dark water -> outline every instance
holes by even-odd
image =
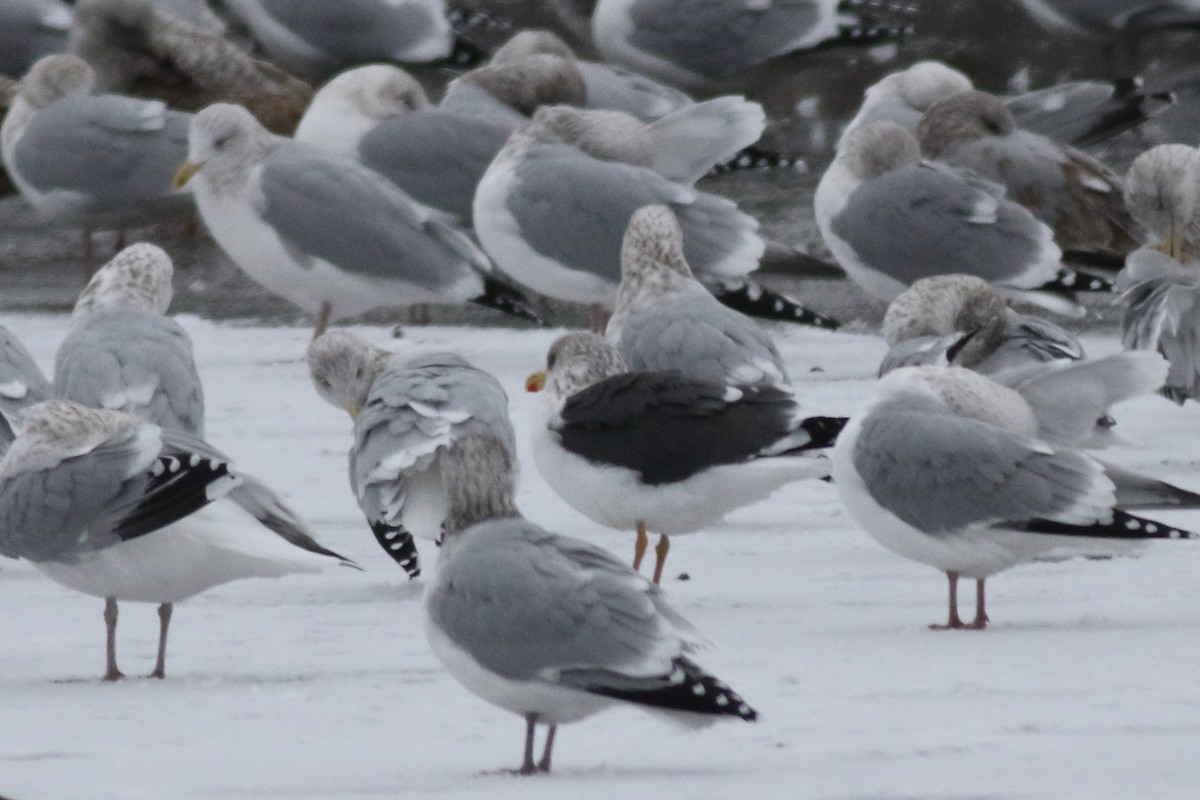
[[[748,94],[764,103],[772,119],[765,141],[775,149],[803,160],[799,168],[738,172],[707,179],[702,187],[731,197],[761,221],[767,237],[819,254],[825,253],[811,216],[812,193],[840,128],[855,111],[865,87],[885,74],[927,57],[941,59],[972,76],[980,88],[998,92],[1043,86],[1066,80],[1139,72],[1151,87],[1172,86],[1180,97],[1176,106],[1135,133],[1123,134],[1092,152],[1121,172],[1143,148],[1171,140],[1195,145],[1200,125],[1200,90],[1177,77],[1200,66],[1200,33],[1185,31],[1159,32],[1137,43],[1107,43],[1064,38],[1036,28],[1014,0],[914,0],[913,34],[900,43],[855,51],[833,50],[792,56],[778,61],[726,89]],[[0,311],[69,309],[89,272],[113,253],[114,234],[95,235],[96,256],[90,266],[83,258],[82,236],[79,231],[53,229],[40,223],[19,197],[0,198]],[[306,317],[243,277],[203,231],[176,224],[130,232],[128,241],[150,240],[166,248],[177,266],[175,311],[217,317],[307,324]],[[460,0],[452,4],[469,13],[484,7],[496,23],[473,27],[469,33],[485,46],[493,46],[522,26],[554,27],[566,35],[584,30],[566,23],[573,15],[555,13],[548,3],[525,0]],[[819,310],[868,325],[876,323],[883,309],[845,281],[798,282],[769,276],[763,280],[797,294]],[[496,316],[485,310],[434,309],[433,321],[496,322]],[[453,76],[441,70],[424,73],[423,80],[436,86]],[[586,9],[588,0],[559,0],[560,9]],[[401,321],[395,312],[373,314],[377,321]],[[1114,315],[1100,309],[1095,320],[1110,323]]]

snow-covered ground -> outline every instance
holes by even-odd
[[[1200,542],[1165,542],[1138,560],[1081,561],[1020,567],[989,582],[989,631],[934,633],[925,624],[945,619],[945,581],[939,573],[886,552],[855,527],[826,483],[786,487],[768,501],[733,514],[725,526],[674,541],[664,584],[677,605],[718,644],[698,658],[761,711],[759,723],[726,722],[696,733],[680,731],[633,709],[612,710],[560,731],[553,775],[522,779],[497,773],[519,763],[524,724],[515,716],[481,702],[451,679],[428,650],[420,622],[421,580],[413,583],[376,546],[351,497],[344,468],[351,421],[316,397],[301,359],[310,334],[305,328],[240,327],[185,317],[206,387],[209,439],[286,496],[317,527],[323,541],[366,569],[224,585],[180,605],[172,629],[166,679],[103,684],[102,601],[67,591],[18,561],[0,564],[0,795],[25,800],[419,797],[460,798],[1194,798],[1200,782]],[[545,526],[631,555],[633,536],[593,526],[552,495],[528,455],[533,396],[522,392],[523,376],[540,366],[555,332],[412,327],[405,339],[390,341],[382,328],[359,331],[398,350],[454,349],[497,375],[508,389],[524,462],[520,499],[525,514]],[[853,414],[867,396],[883,346],[877,337],[791,330],[780,342],[811,412]],[[1107,458],[1200,491],[1200,409],[1149,396],[1117,408],[1118,429],[1128,443],[1105,453]],[[151,669],[158,626],[153,606],[123,604],[117,654],[127,675]],[[10,316],[1,321],[20,334],[47,370],[68,323],[65,316]],[[1200,527],[1200,511],[1160,515],[1181,526]],[[1118,349],[1112,336],[1086,340],[1093,355]],[[426,570],[434,568],[435,548],[423,546]]]

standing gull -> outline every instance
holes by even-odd
[[[350,157],[389,180],[419,203],[453,216],[457,222],[469,226],[475,191],[488,166],[518,124],[505,117],[487,117],[430,105],[421,84],[400,68],[389,65],[371,65],[344,72],[319,89],[296,131],[296,140]]]
[[[977,174],[1005,186],[1008,198],[1023,205],[1054,230],[1056,243],[1064,250],[1104,253],[1121,257],[1138,246],[1142,233],[1124,206],[1121,178],[1100,162],[1075,149],[1055,143],[1049,138],[1018,129],[1014,116],[1000,99],[984,92],[972,91],[958,94],[931,106],[917,127],[917,137],[925,156]]]
[[[311,342],[306,358],[314,385],[320,395],[332,405],[345,409],[354,421],[354,442],[349,453],[350,485],[379,545],[413,578],[421,571],[413,536],[439,541],[449,509],[444,467],[448,449],[464,436],[484,432],[497,438],[515,461],[515,435],[508,415],[507,396],[496,379],[453,353],[439,352],[404,358],[377,348],[347,331],[332,330]]]
[[[4,166],[24,197],[42,217],[60,224],[90,230],[135,227],[191,211],[194,206],[188,194],[172,189],[171,175],[186,152],[189,115],[167,109],[162,102],[93,92],[94,75],[89,65],[71,55],[52,55],[39,60],[21,82],[21,88],[0,129]]]
[[[271,491],[259,482],[234,472],[225,456],[201,440],[164,429],[122,412],[90,409],[67,401],[53,400],[27,408],[17,440],[0,463],[0,554],[28,560],[54,581],[86,594],[135,602],[154,602],[164,608],[216,585],[247,577],[275,577],[298,572],[316,572],[336,563],[351,563],[317,544],[306,525]],[[122,678],[115,659],[116,603],[106,604],[107,650],[106,681]],[[153,678],[165,676],[165,653],[170,614],[160,614],[160,638]]]
[[[443,472],[450,503],[440,564],[425,595],[425,629],[433,652],[459,682],[481,698],[523,717],[527,725],[521,774],[549,771],[557,726],[585,718],[621,701],[695,727],[726,717],[755,721],[758,713],[726,685],[699,666],[688,655],[701,640],[694,628],[668,604],[662,591],[608,553],[584,541],[551,533],[521,516],[514,503],[514,465],[510,448],[489,434],[474,433],[460,439],[445,452]],[[534,737],[537,724],[549,726],[542,757],[534,762]]]
[[[1082,288],[1092,285],[1060,265],[1061,251],[1053,242],[1053,231],[1021,206],[1006,199],[1003,186],[946,165],[922,161],[916,139],[901,126],[890,122],[873,122],[859,127],[846,139],[818,185],[814,200],[815,216],[824,241],[851,278],[868,293],[889,303],[916,280],[936,274],[965,273],[976,275],[1018,297],[1066,311],[1078,310],[1078,304],[1036,290]]]
[[[1019,313],[1010,308],[992,286],[978,277],[960,274],[947,274],[918,280],[890,304],[882,324],[882,332],[890,348],[880,367],[880,376],[900,367],[930,364],[957,364],[992,376],[1014,369],[1061,360],[1074,361],[1084,358],[1083,347],[1075,337],[1057,325],[1037,317]]]
[[[378,175],[351,160],[270,134],[244,108],[220,103],[199,113],[190,129],[188,158],[176,175],[177,186],[195,179],[194,191],[201,215],[217,243],[251,278],[318,318],[313,337],[321,334],[330,321],[382,307],[468,300],[534,320],[519,292],[492,273],[492,264],[467,238]]]
[[[546,482],[571,506],[599,524],[619,530],[637,530],[634,569],[639,568],[648,544],[648,532],[660,533],[653,582],[660,583],[671,535],[695,532],[740,507],[761,500],[790,481],[828,476],[828,462],[817,451],[832,444],[845,419],[802,416],[790,390],[766,383],[736,387],[686,377],[676,372],[627,372],[620,354],[595,333],[572,333],[558,339],[549,349],[546,373],[533,373],[526,382],[530,391],[546,390],[532,437],[535,461]]]
[[[1180,405],[1188,398],[1200,399],[1200,154],[1195,148],[1173,144],[1154,147],[1137,157],[1126,176],[1125,195],[1131,213],[1150,231],[1154,245],[1132,253],[1117,280],[1126,307],[1122,321],[1124,346],[1128,349],[1157,351],[1169,360],[1170,368],[1162,394]]]
[[[678,85],[703,87],[731,79],[771,59],[798,51],[833,45],[865,46],[896,38],[909,28],[910,3],[856,3],[843,0],[771,0],[767,2],[711,2],[707,0],[598,0],[592,18],[592,39],[606,59]]]
[[[5,454],[14,439],[19,425],[21,412],[27,407],[51,398],[51,389],[44,375],[29,352],[17,336],[7,328],[0,324],[0,458]]]
[[[944,571],[949,579],[949,613],[945,629],[986,627],[984,580],[1003,569],[1037,560],[1130,554],[1148,539],[1193,538],[1193,534],[1125,512],[1125,480],[1147,481],[1123,470],[1112,470],[1077,448],[1109,405],[1159,387],[1167,365],[1155,354],[1123,353],[1096,361],[1066,365],[1026,385],[1011,390],[976,372],[956,367],[901,367],[882,378],[864,413],[850,420],[833,451],[834,481],[851,516],[879,543],[898,554]],[[958,578],[976,579],[976,614],[972,622],[963,622],[956,607]],[[1150,500],[1150,507],[1175,506]],[[1128,496],[1136,504],[1142,499],[1133,491]]]
[[[786,386],[789,382],[783,361],[769,334],[750,319],[718,302],[704,286],[694,279],[683,254],[682,234],[671,210],[664,206],[649,206],[638,210],[633,216],[623,242],[621,257],[622,276],[615,309],[606,329],[606,338],[619,352],[627,367],[634,372],[676,370],[689,378],[728,385],[767,383]]]

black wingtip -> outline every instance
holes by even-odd
[[[758,712],[727,685],[705,671],[689,659],[681,657],[672,661],[672,671],[650,686],[635,685],[621,686],[594,684],[580,687],[593,693],[660,709],[720,716],[734,716],[749,722],[758,720]]]
[[[456,36],[451,53],[438,63],[439,66],[456,71],[471,69],[481,65],[488,60],[490,54],[468,40],[460,36]]]
[[[371,523],[371,528],[377,542],[383,549],[406,573],[410,579],[418,577],[421,573],[419,557],[412,534],[408,532],[401,527],[388,525],[382,522]]]
[[[835,445],[838,437],[850,419],[846,417],[828,417],[820,416],[806,418],[798,426],[808,432],[813,440],[802,449],[809,450],[829,448]]]
[[[771,150],[757,146],[751,145],[741,150],[731,159],[723,163],[715,165],[710,171],[710,175],[741,171],[783,168],[798,168],[804,165],[804,159],[792,158]]]
[[[1072,536],[1127,540],[1145,540],[1168,539],[1176,540],[1200,538],[1200,534],[1177,528],[1149,519],[1131,514],[1121,509],[1112,509],[1112,520],[1105,522],[1097,522],[1090,525],[1074,525],[1043,519],[1031,520],[1026,526],[1027,532]]]
[[[1060,292],[1115,292],[1115,285],[1112,280],[1064,267],[1057,272],[1055,278],[1038,287],[1037,291]]]
[[[519,290],[493,275],[484,275],[484,293],[470,301],[476,304],[495,309],[510,315],[533,322],[541,326],[546,326],[545,321],[534,311],[528,298]]]
[[[903,0],[844,0],[837,5],[837,10],[852,19],[839,27],[839,37],[828,42],[824,46],[871,46],[901,39],[913,33],[914,27],[910,19],[918,10],[917,3]]]
[[[123,542],[160,529],[192,514],[238,485],[241,479],[230,472],[228,463],[194,454],[160,455],[148,470],[148,484],[139,503],[114,526],[114,531]],[[224,492],[217,492],[213,486],[222,481],[228,486]]]
[[[496,16],[487,10],[481,9],[472,9],[468,10],[451,8],[446,11],[446,17],[455,31],[460,32],[465,30],[478,31],[511,30],[514,25],[514,21],[508,18]]]
[[[790,297],[750,281],[728,281],[717,284],[712,284],[707,287],[721,303],[749,316],[810,326],[830,330],[837,330],[842,325],[837,320],[806,308]]]

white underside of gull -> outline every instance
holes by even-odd
[[[296,572],[319,572],[338,560],[299,548],[263,526],[232,499],[220,499],[180,521],[159,530],[100,550],[82,554],[73,562],[52,561],[34,564],[45,575],[66,587],[98,597],[113,597],[125,601],[161,603],[177,602],[224,582],[251,577],[277,577]]]
[[[889,302],[908,288],[905,284],[881,272],[867,267],[861,260],[852,246],[832,232],[832,221],[845,207],[850,195],[861,182],[843,165],[834,160],[821,178],[814,196],[814,217],[823,240],[838,263],[858,286],[873,296]],[[936,269],[936,265],[931,265],[931,270]]]

